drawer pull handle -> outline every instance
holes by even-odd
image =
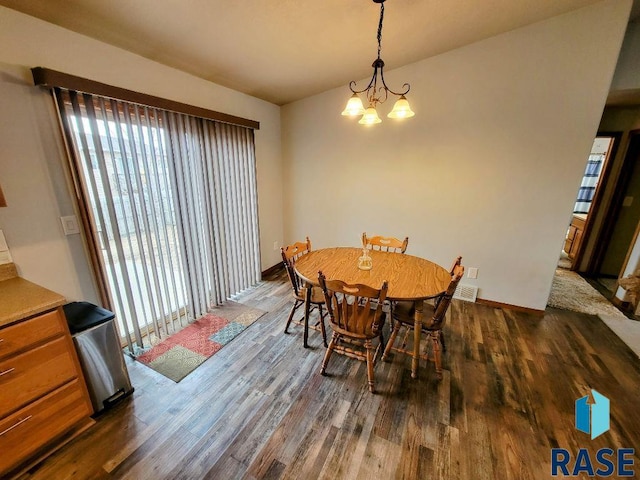
[[[2,376],[10,373],[14,371],[16,369],[13,367],[9,369],[4,371],[0,372],[0,376]]]
[[[32,418],[32,415],[29,415],[23,419],[17,422],[17,423],[1,432],[0,431],[0,436],[4,435],[5,434],[14,429],[23,423],[27,421]]]

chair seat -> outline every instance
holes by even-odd
[[[324,294],[321,288],[313,286],[311,294],[311,303],[316,304],[325,304],[325,299]],[[296,297],[298,300],[305,301],[306,297],[307,287],[303,287],[299,291],[299,293]]]
[[[405,324],[414,325],[415,306],[414,302],[401,301],[393,303],[393,319]],[[423,302],[422,329],[429,330],[433,322],[432,318],[435,312],[435,309],[433,304],[427,302]]]

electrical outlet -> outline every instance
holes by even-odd
[[[275,250],[273,251],[278,250],[278,241],[274,241],[273,246],[273,250]]]
[[[468,278],[475,279],[477,278],[478,274],[478,268],[473,267],[469,267],[471,268],[468,268]]]

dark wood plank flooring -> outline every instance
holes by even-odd
[[[552,447],[564,447],[575,455],[580,447],[593,453],[601,447],[636,449],[634,471],[640,474],[640,367],[637,357],[596,317],[549,308],[543,317],[454,300],[445,332],[448,350],[444,355],[444,379],[437,382],[433,364],[421,363],[417,381],[410,378],[410,359],[397,355],[376,366],[377,395],[368,393],[365,363],[334,355],[325,378],[318,373],[324,350],[319,332],[311,332],[309,350],[302,347],[302,329],[295,326],[287,336],[282,331],[291,303],[289,288],[281,274],[236,299],[269,312],[178,385],[135,361],[127,362],[136,393],[97,418],[97,425],[19,478],[25,479],[282,479],[549,479]],[[588,394],[592,387],[611,400],[611,430],[593,440],[574,428],[574,400]]]

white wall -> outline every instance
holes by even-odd
[[[408,253],[426,257],[446,266],[460,253],[466,266],[479,268],[478,280],[463,279],[463,283],[479,285],[481,298],[540,310],[544,309],[587,157],[595,135],[617,59],[630,8],[630,1],[606,0],[583,9],[482,41],[387,73],[387,84],[397,88],[406,81],[412,84],[409,99],[417,116],[401,124],[384,117],[382,124],[366,128],[339,114],[350,93],[345,86],[283,107],[283,149],[286,177],[285,242],[309,235],[315,246],[358,245],[361,232],[410,237]],[[607,35],[594,35],[594,25]],[[391,105],[379,108],[386,114]]]
[[[74,213],[65,178],[63,150],[52,101],[48,93],[33,86],[30,68],[40,66],[96,80],[108,84],[259,121],[260,129],[255,134],[257,164],[262,268],[266,269],[280,261],[279,252],[272,249],[274,241],[281,243],[283,239],[280,107],[189,75],[100,42],[0,6],[0,181],[8,204],[8,208],[0,208],[0,224],[20,274],[30,280],[59,292],[71,300],[98,301],[81,240],[78,235],[65,237],[59,220],[60,216]]]

